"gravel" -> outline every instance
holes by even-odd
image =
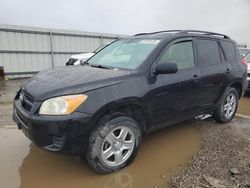
[[[233,119],[231,123],[223,124],[216,123],[212,118],[205,120],[207,123],[200,122],[197,123],[201,130],[202,144],[200,151],[189,163],[188,167],[185,169],[178,175],[171,178],[170,187],[183,188],[213,187],[220,188],[250,188],[250,119],[238,118]]]

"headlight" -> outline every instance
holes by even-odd
[[[39,114],[48,115],[62,115],[69,114],[75,111],[76,108],[80,106],[87,98],[87,96],[85,95],[71,95],[67,96],[64,96],[52,98],[45,101],[42,104],[39,111]]]

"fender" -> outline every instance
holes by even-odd
[[[141,98],[137,97],[129,97],[125,98],[113,101],[103,106],[95,112],[92,119],[94,122],[95,125],[104,114],[113,113],[111,112],[119,110],[122,112],[126,113],[126,111],[135,110],[139,110],[137,117],[138,115],[139,117],[139,113],[143,115],[142,120],[145,119],[145,124],[141,127],[144,133],[148,128],[148,124],[149,125],[151,121],[148,109],[147,108],[143,103]]]

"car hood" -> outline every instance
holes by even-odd
[[[82,53],[84,54],[80,54],[72,55],[71,58],[78,59],[87,59],[93,56],[95,53]]]
[[[121,83],[128,79],[131,71],[112,70],[106,69],[97,68],[86,66],[74,66],[70,67],[59,67],[46,70],[40,72],[30,79],[28,80],[21,86],[23,90],[29,94],[33,97],[35,101],[43,101],[48,98],[65,95],[76,94],[86,92],[95,89]]]

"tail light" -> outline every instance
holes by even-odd
[[[246,58],[242,58],[241,61],[241,63],[247,66],[248,66],[248,63]]]

